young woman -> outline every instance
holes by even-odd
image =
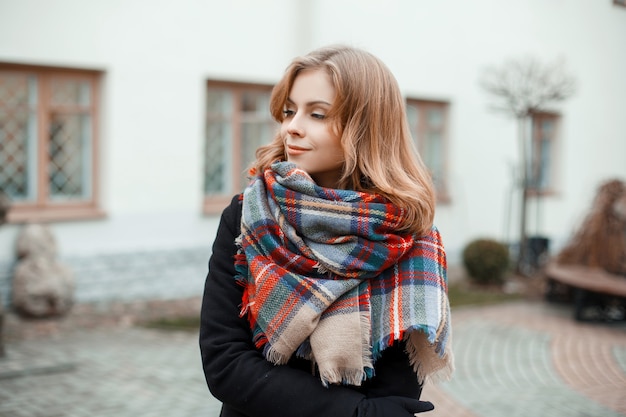
[[[419,400],[424,380],[449,375],[452,364],[445,256],[440,237],[433,225],[434,197],[431,179],[415,151],[405,118],[404,101],[394,77],[379,59],[360,49],[338,46],[318,49],[293,61],[273,91],[269,109],[281,126],[273,142],[257,150],[249,186],[224,209],[209,264],[201,315],[200,345],[205,376],[211,393],[223,403],[221,416],[276,417],[406,417],[434,408],[431,403]]]

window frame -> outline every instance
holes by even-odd
[[[241,176],[247,168],[239,157],[241,154],[243,144],[242,121],[244,119],[240,104],[243,94],[252,91],[266,93],[270,95],[274,86],[273,84],[268,84],[208,79],[205,84],[205,98],[211,88],[230,90],[233,94],[231,127],[232,135],[230,139],[230,147],[226,154],[232,155],[230,163],[231,167],[228,174],[230,177],[230,189],[235,190],[239,189]],[[202,191],[203,195],[202,212],[206,215],[212,215],[219,214],[232,198],[237,191],[208,195],[205,190],[204,179],[207,161],[206,159],[207,135],[209,117],[205,99],[204,115],[203,158],[203,187]],[[268,111],[268,120],[274,120],[271,116]]]
[[[449,146],[450,104],[448,101],[440,100],[424,99],[412,97],[408,97],[405,99],[407,110],[410,104],[419,108],[418,115],[419,119],[417,123],[417,128],[410,126],[411,133],[417,133],[413,139],[420,156],[424,155],[425,140],[424,137],[427,132],[428,124],[426,118],[426,110],[430,108],[436,108],[442,111],[443,119],[441,127],[439,130],[441,141],[441,174],[440,187],[436,187],[437,202],[443,204],[451,204],[451,198],[449,192]],[[427,163],[424,157],[422,157],[423,163]]]
[[[25,202],[11,202],[7,218],[9,223],[61,221],[100,218],[105,215],[100,206],[100,192],[99,188],[100,162],[98,158],[100,143],[99,133],[100,129],[100,102],[103,71],[99,70],[33,65],[0,61],[0,70],[9,71],[35,76],[37,100],[36,106],[37,132],[33,142],[36,143],[36,166],[37,172],[35,177],[36,191],[33,200]],[[48,177],[49,156],[48,147],[50,142],[49,129],[54,112],[60,109],[72,112],[78,110],[86,111],[91,117],[89,160],[89,171],[88,186],[90,193],[85,199],[73,201],[56,201],[49,195],[50,185]],[[79,109],[80,106],[56,107],[51,103],[50,84],[54,78],[79,79],[87,81],[90,87],[91,103]]]

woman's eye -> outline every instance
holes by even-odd
[[[284,109],[283,112],[284,117],[289,117],[294,115],[295,113],[295,111],[288,109]]]
[[[312,113],[312,117],[318,119],[322,120],[326,118],[326,116],[325,114],[317,113]]]

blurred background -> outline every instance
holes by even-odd
[[[433,176],[437,192],[436,222],[447,250],[451,282],[465,273],[469,249],[479,247],[473,257],[484,264],[486,250],[500,254],[497,283],[502,284],[502,268],[526,284],[570,241],[590,211],[599,187],[613,180],[624,196],[626,173],[626,0],[438,0],[231,0],[0,0],[0,358],[2,354],[2,305],[9,353],[0,366],[0,400],[9,416],[36,415],[114,415],[172,415],[163,392],[169,392],[181,415],[217,415],[218,404],[207,405],[194,333],[173,335],[167,343],[154,333],[66,337],[65,330],[100,326],[109,318],[117,324],[133,324],[137,317],[197,316],[212,244],[222,210],[245,183],[245,170],[257,147],[270,140],[277,126],[270,118],[268,103],[271,90],[292,58],[324,45],[341,43],[363,48],[380,57],[394,73],[405,97],[407,115],[417,148]],[[524,304],[500,310],[454,310],[456,350],[461,351],[456,382],[426,394],[442,406],[436,415],[491,416],[537,414],[547,416],[610,416],[626,414],[626,341],[623,330],[581,327],[569,320],[569,312],[546,310],[544,304]],[[34,373],[33,368],[63,374],[54,379],[16,378]],[[91,386],[90,374],[109,384],[85,396],[83,387]],[[38,345],[37,336],[60,335],[64,336]],[[179,400],[186,395],[194,411],[187,413]],[[516,291],[498,286],[499,300]],[[588,363],[590,374],[567,366]],[[528,331],[511,327],[523,317]],[[454,302],[467,295],[451,293]]]
[[[443,235],[451,265],[459,264],[464,245],[479,237],[493,238],[519,249],[520,238],[537,237],[553,251],[562,246],[585,216],[598,185],[609,178],[626,178],[626,47],[626,9],[619,0],[542,1],[452,0],[438,2],[412,1],[237,0],[226,2],[194,0],[162,1],[0,0],[0,189],[11,200],[7,224],[0,229],[0,293],[10,306],[11,279],[17,258],[15,243],[25,223],[46,223],[58,244],[58,256],[74,273],[78,303],[189,297],[200,293],[220,212],[232,194],[242,189],[243,172],[256,147],[270,139],[275,128],[268,111],[268,96],[291,58],[327,44],[342,43],[363,48],[381,57],[395,74],[405,96],[414,139],[436,182],[438,197],[436,223]],[[510,94],[522,94],[524,114],[512,111]],[[563,89],[561,98],[539,97],[548,85]],[[493,85],[511,90],[499,96]]]

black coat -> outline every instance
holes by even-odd
[[[209,264],[209,271],[205,285],[201,314],[200,347],[204,372],[208,386],[213,396],[223,403],[221,417],[351,417],[356,415],[357,404],[364,398],[397,395],[418,399],[422,391],[404,350],[404,343],[398,343],[382,352],[382,356],[375,364],[375,376],[359,387],[332,385],[325,389],[318,376],[314,374],[311,362],[293,357],[287,365],[275,365],[267,361],[259,350],[255,348],[247,318],[239,316],[243,288],[234,280],[235,272],[233,261],[236,251],[235,238],[240,234],[241,204],[236,195],[230,205],[223,211]]]

